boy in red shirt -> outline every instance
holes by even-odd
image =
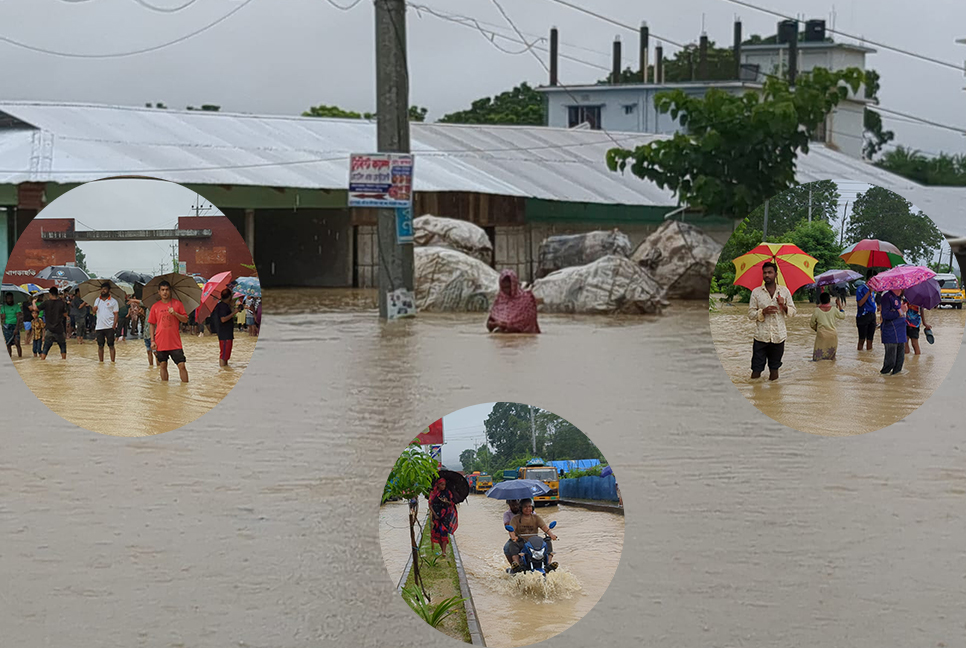
[[[188,374],[185,364],[186,360],[183,350],[180,335],[180,324],[188,322],[188,316],[182,301],[172,298],[170,283],[162,280],[157,287],[160,300],[151,307],[148,320],[151,343],[151,349],[156,354],[162,382],[168,380],[167,361],[172,358],[178,367],[182,383],[188,382]]]

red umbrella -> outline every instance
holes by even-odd
[[[221,293],[228,285],[232,279],[231,272],[227,271],[214,276],[206,283],[201,295],[201,303],[196,312],[196,321],[202,321],[208,317],[213,311],[215,305],[221,298]]]

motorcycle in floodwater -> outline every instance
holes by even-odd
[[[546,576],[546,574],[554,569],[550,564],[549,557],[547,553],[549,535],[533,535],[525,541],[521,555],[521,564],[524,569],[514,572],[511,567],[506,569],[507,573],[513,573],[536,572]],[[514,528],[510,525],[505,525],[505,529],[510,532],[514,532]],[[556,525],[556,521],[552,521],[549,525],[549,529],[553,529]]]

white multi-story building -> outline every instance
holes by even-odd
[[[789,43],[760,44],[744,44],[740,46],[741,78],[729,81],[697,81],[678,83],[603,84],[565,87],[558,85],[544,86],[538,89],[547,97],[547,126],[568,128],[583,125],[592,129],[668,134],[681,130],[681,125],[668,114],[659,114],[654,107],[654,98],[660,92],[675,89],[702,96],[713,87],[734,94],[761,91],[762,85],[769,75],[786,76],[789,68]],[[816,139],[855,158],[862,158],[865,107],[869,104],[863,86],[836,107],[816,134]],[[797,72],[807,72],[820,67],[835,71],[853,67],[865,70],[865,56],[875,51],[861,46],[824,41],[823,25],[823,40],[798,42],[797,55]]]

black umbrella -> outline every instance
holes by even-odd
[[[79,283],[86,281],[91,278],[85,271],[78,267],[74,266],[48,266],[39,272],[34,278],[44,280],[60,280]]]
[[[439,470],[439,478],[445,479],[447,484],[447,488],[453,495],[453,503],[456,504],[463,502],[469,494],[469,485],[465,477],[457,472],[446,470]]]
[[[113,280],[128,283],[133,285],[139,283],[145,285],[153,278],[152,275],[129,270],[123,270],[116,273],[113,277]]]

